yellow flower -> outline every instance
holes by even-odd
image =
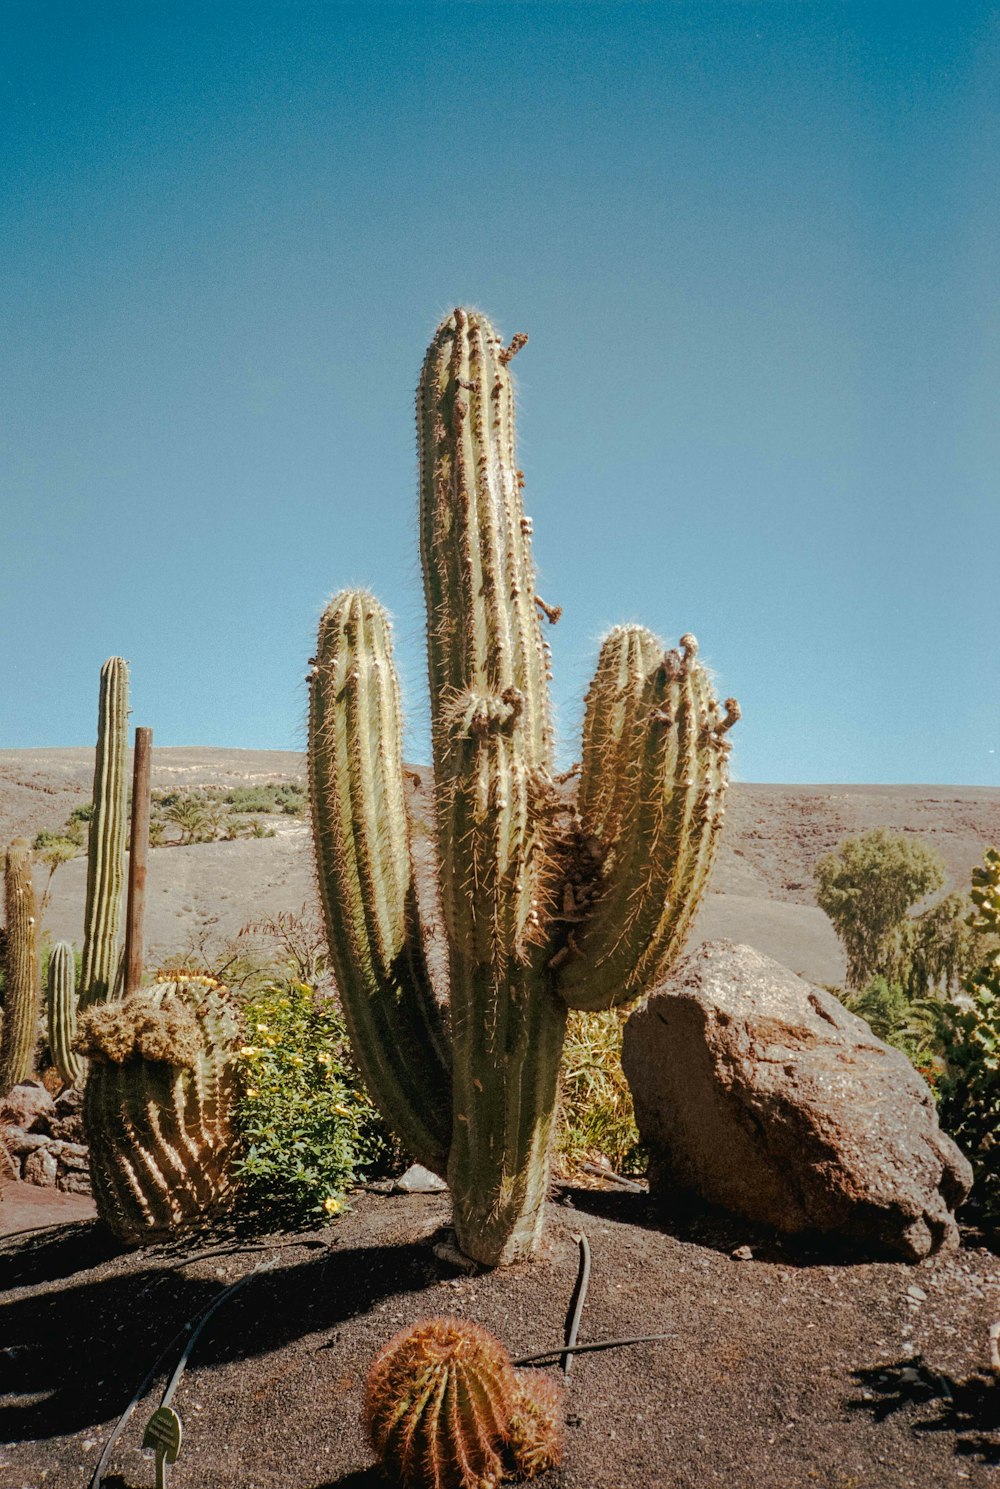
[[[343,1209],[342,1201],[332,1196],[328,1196],[323,1203],[323,1207],[326,1212],[331,1215],[337,1214]]]
[[[300,1067],[304,1065],[304,1061],[301,1056],[294,1054],[289,1057],[289,1063],[296,1067]]]
[[[316,1053],[316,1058],[319,1063],[325,1065],[329,1065],[332,1057],[329,1052],[321,1051]]]
[[[259,1022],[254,1026],[258,1032],[266,1035],[269,1031],[268,1025],[264,1023]]]
[[[253,1057],[260,1052],[252,1045],[243,1045],[240,1050],[240,1054],[248,1058]]]
[[[337,1113],[344,1116],[351,1116],[351,1110],[342,1104],[338,1103],[333,1105],[333,1110]]]
[[[246,1093],[248,1097],[252,1099],[258,1096],[258,1092],[257,1088],[248,1088]]]

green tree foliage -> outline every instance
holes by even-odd
[[[904,981],[911,964],[913,931],[909,925],[909,912],[926,896],[942,886],[946,875],[940,857],[918,839],[895,837],[880,829],[841,843],[837,851],[822,858],[815,869],[817,903],[829,917],[847,953],[847,986],[858,991],[878,975],[890,981]]]

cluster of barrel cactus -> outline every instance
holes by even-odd
[[[159,981],[119,1001],[94,1003],[81,1014],[76,1046],[89,1062],[84,1098],[84,1122],[89,1144],[92,1186],[101,1217],[123,1242],[135,1244],[224,1206],[233,1191],[232,1164],[235,1148],[235,1050],[239,1034],[239,1015],[229,992],[209,977]]]
[[[355,1052],[370,1092],[411,1153],[450,1183],[458,1245],[467,1255],[489,1266],[532,1254],[539,1240],[567,1007],[596,1010],[627,1002],[655,982],[677,952],[707,881],[722,820],[730,726],[740,714],[734,699],[719,707],[690,635],[672,650],[640,626],[617,627],[605,641],[587,703],[577,800],[569,799],[555,772],[548,694],[549,656],[538,617],[558,618],[538,595],[514,441],[514,398],[508,364],[526,337],[505,345],[484,315],[459,308],[440,325],[424,361],[416,400],[420,469],[420,539],[426,606],[440,892],[449,956],[450,1008],[446,1018],[430,983],[416,898],[404,791],[398,690],[388,620],[375,598],[360,590],[337,594],[322,617],[310,685],[309,759],[315,847],[328,939]]]
[[[480,1326],[457,1318],[434,1318],[421,1321],[391,1339],[373,1362],[365,1384],[363,1415],[369,1438],[387,1479],[403,1489],[492,1489],[508,1476],[528,1478],[558,1464],[562,1453],[562,1392],[554,1379],[546,1374],[513,1368],[509,1355],[497,1339]]]

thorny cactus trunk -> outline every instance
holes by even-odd
[[[119,935],[125,867],[127,804],[128,665],[122,658],[111,657],[102,666],[93,794],[93,812],[89,827],[88,862],[83,953],[79,1000],[81,1009],[93,1003],[106,1001],[114,995],[120,957]]]
[[[8,846],[5,861],[5,904],[6,926],[4,970],[5,974],[5,1006],[0,1044],[0,1097],[33,1074],[41,994],[37,934],[37,911],[31,875],[31,848],[25,838],[16,838]]]
[[[48,1037],[51,1055],[59,1075],[67,1085],[73,1086],[80,1082],[83,1071],[83,1062],[73,1046],[77,1028],[77,1001],[75,983],[76,971],[74,949],[70,943],[63,941],[53,947],[49,958],[47,984]]]
[[[674,652],[638,626],[615,629],[607,639],[588,698],[578,807],[566,802],[555,779],[547,689],[549,666],[538,615],[559,618],[536,594],[530,535],[515,458],[513,393],[508,363],[526,337],[506,346],[479,312],[456,310],[438,329],[425,360],[417,395],[421,553],[426,601],[440,887],[450,963],[451,1063],[424,962],[403,793],[398,696],[386,617],[372,596],[356,591],[335,596],[323,618],[311,684],[310,767],[317,862],[333,959],[359,1061],[373,1097],[417,1156],[449,1177],[458,1243],[466,1254],[488,1265],[531,1255],[540,1235],[567,1007],[603,1009],[633,998],[654,983],[677,953],[705,886],[721,825],[729,727],[739,715],[733,699],[723,716],[689,635]]]
[[[235,1053],[239,1036],[239,1019],[230,993],[210,978],[187,977],[175,982],[159,982],[120,1001],[95,1006],[81,1016],[76,1048],[89,1059],[83,1111],[94,1196],[101,1217],[121,1241],[134,1245],[224,1207],[233,1195],[232,1165],[237,1139],[234,1112],[236,1094]]]

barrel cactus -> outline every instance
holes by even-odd
[[[104,664],[101,671],[92,812],[89,830],[84,936],[80,991],[80,1008],[109,999],[114,993],[120,958],[120,928],[125,867],[127,817],[128,665],[121,657],[111,657]]]
[[[81,1015],[75,1048],[89,1060],[83,1112],[94,1195],[101,1217],[122,1241],[133,1245],[224,1208],[233,1193],[232,1164],[237,1145],[235,1056],[239,1039],[239,1021],[235,1004],[227,990],[208,977],[187,977],[182,980],[160,981],[119,1001],[94,1006]]]
[[[74,950],[71,943],[63,941],[53,947],[50,955],[47,976],[47,1015],[49,1047],[56,1070],[67,1086],[74,1086],[79,1082],[83,1073],[83,1061],[73,1045],[77,1029],[76,969]]]
[[[398,691],[388,618],[371,594],[348,590],[334,597],[322,618],[310,686],[309,758],[315,849],[332,958],[356,1055],[371,1094],[414,1156],[449,1180],[458,1245],[487,1266],[532,1255],[540,1235],[567,1007],[595,1010],[626,1003],[654,984],[677,954],[708,879],[722,820],[731,724],[740,716],[735,699],[720,708],[690,634],[673,650],[640,626],[617,627],[605,641],[587,701],[578,797],[568,796],[556,775],[548,695],[549,655],[539,622],[559,615],[537,595],[531,544],[514,447],[514,404],[509,362],[526,337],[506,345],[481,313],[458,309],[440,325],[426,356],[417,392],[421,555],[426,603],[439,880],[449,958],[450,1034],[427,975],[403,789]]]
[[[14,838],[6,851],[4,877],[6,928],[4,961],[5,983],[5,1005],[0,1046],[0,1097],[15,1085],[30,1078],[33,1074],[40,1008],[40,971],[37,940],[37,910],[31,874],[31,847],[25,838]]]
[[[376,1358],[365,1382],[363,1416],[370,1440],[387,1479],[405,1489],[492,1489],[506,1477],[529,1477],[559,1463],[562,1450],[562,1405],[560,1388],[551,1377],[515,1371],[502,1344],[483,1328],[460,1318],[434,1318],[421,1321],[392,1338]]]

